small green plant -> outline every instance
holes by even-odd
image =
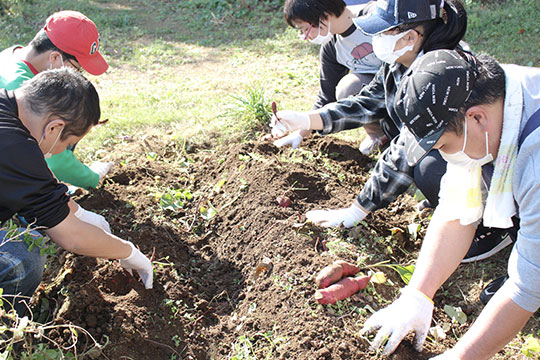
[[[241,335],[237,341],[232,345],[232,349],[229,355],[229,360],[243,360],[274,359],[274,351],[286,343],[287,338],[283,336],[277,335],[277,329],[275,325],[273,329],[265,332],[260,332],[256,333],[252,336]]]
[[[175,211],[179,209],[184,207],[186,201],[190,201],[193,197],[193,195],[189,189],[171,189],[164,192],[153,193],[155,200],[163,210],[168,210]]]
[[[228,357],[232,360],[258,360],[255,354],[253,342],[254,342],[254,338],[243,335],[238,338],[238,339],[233,345],[231,352],[233,353]]]
[[[166,307],[170,308],[172,314],[170,317],[171,319],[175,319],[180,311],[181,309],[180,305],[182,304],[182,300],[164,299],[164,303]]]
[[[207,204],[207,206],[201,206],[199,210],[200,212],[201,217],[205,220],[209,221],[210,220],[215,216],[216,216],[218,212],[216,208],[208,201]]]
[[[532,358],[538,358],[540,355],[540,341],[535,337],[531,334],[529,335],[528,335],[525,342],[522,346],[521,351],[525,356]]]
[[[234,103],[229,115],[237,117],[244,121],[244,124],[247,130],[252,130],[265,127],[267,126],[270,120],[270,113],[271,109],[269,104],[265,98],[265,89],[258,83],[247,87],[245,95],[231,95]]]
[[[36,232],[32,232],[31,224],[24,228],[22,228],[11,219],[4,224],[1,230],[6,231],[6,235],[2,240],[2,244],[11,241],[18,241],[22,240],[28,247],[28,251],[32,251],[35,247],[39,248],[40,255],[48,255],[52,256],[56,254],[57,250],[53,242],[49,243],[49,238]]]

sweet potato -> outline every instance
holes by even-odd
[[[333,264],[326,267],[321,270],[318,274],[315,280],[317,285],[319,289],[325,288],[339,280],[343,277],[354,275],[360,271],[357,266],[342,260],[336,260]]]
[[[277,203],[282,207],[290,207],[292,202],[290,198],[288,196],[282,195],[284,196],[278,196],[276,199]]]
[[[352,264],[343,260],[338,260],[334,262],[334,264],[338,264],[342,267],[343,271],[342,277],[347,277],[352,275],[356,275],[359,271],[359,268],[354,264]]]
[[[276,118],[276,119],[278,118],[277,115],[277,106],[275,101],[272,101],[271,106],[272,111]]]
[[[320,289],[316,291],[314,297],[319,303],[324,305],[329,304],[334,304],[338,301],[345,299],[349,297],[358,291],[364,289],[367,285],[371,277],[372,276],[352,277],[348,277],[344,278],[338,282],[324,289]]]

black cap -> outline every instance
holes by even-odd
[[[429,52],[416,60],[402,78],[394,102],[394,109],[404,125],[401,130],[400,136],[405,142],[406,157],[409,165],[413,166],[429,152],[444,132],[449,120],[456,115],[469,97],[477,77],[476,63],[474,58],[468,54],[450,50],[438,50]]]
[[[441,0],[377,0],[375,10],[365,15],[353,19],[354,24],[363,32],[369,35],[374,35],[388,30],[402,24],[426,21],[435,19],[439,16]]]

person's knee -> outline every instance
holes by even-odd
[[[3,288],[4,294],[28,296],[30,298],[41,281],[46,260],[46,256],[40,254],[40,248],[36,245],[30,250],[27,244],[22,239],[20,235],[17,239],[13,239],[4,243],[0,247],[0,287]],[[31,235],[36,236],[34,231]],[[4,239],[5,235],[0,237]]]
[[[365,85],[369,84],[374,75],[368,74],[354,74],[350,73],[343,77],[339,82],[336,87],[335,94],[336,92],[336,99],[340,100],[359,93]]]
[[[417,164],[414,168],[413,173],[415,185],[421,191],[432,206],[436,206],[438,203],[438,196],[440,188],[440,181],[446,170],[446,162],[443,160],[438,151],[432,151]]]

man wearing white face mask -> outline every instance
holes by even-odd
[[[101,216],[84,210],[66,195],[67,187],[56,180],[46,164],[44,157],[64,151],[67,146],[81,140],[99,121],[100,111],[98,94],[92,84],[81,75],[70,69],[43,71],[14,91],[0,90],[0,210],[0,225],[16,213],[43,231],[57,245],[67,250],[78,254],[109,259],[121,259],[120,263],[127,271],[137,270],[147,290],[153,286],[153,273],[151,261],[130,242],[121,239],[113,235],[105,219]],[[23,235],[14,236],[1,228],[0,233],[0,288],[4,289],[2,295],[21,315],[27,307],[23,302],[28,300],[40,283],[45,259],[39,252],[39,246],[30,251]],[[43,237],[38,231],[19,228],[18,233],[28,231],[31,237]]]
[[[312,109],[316,110],[331,102],[356,94],[372,80],[382,63],[373,53],[371,42],[371,36],[366,35],[353,24],[352,18],[368,13],[375,6],[373,1],[366,4],[347,6],[343,0],[287,0],[284,5],[284,16],[287,24],[300,31],[299,35],[301,39],[320,45],[320,87],[317,98]],[[378,123],[367,124],[363,127],[368,135],[360,146],[360,151],[367,155],[374,151],[387,140]],[[311,133],[309,130],[304,132],[296,132],[275,142],[276,146],[282,146],[289,145],[295,148],[299,146],[303,138]]]
[[[512,227],[517,214],[520,227],[516,242],[508,262],[508,279],[492,298],[469,330],[452,349],[437,357],[438,360],[481,360],[490,358],[514,337],[540,305],[540,153],[540,69],[508,65],[501,66],[489,56],[481,55],[475,58],[452,51],[442,50],[429,53],[418,59],[404,76],[395,101],[395,110],[405,126],[401,129],[400,140],[404,145],[407,160],[412,166],[433,149],[437,149],[448,161],[448,169],[441,183],[440,201],[430,222],[412,278],[398,299],[391,305],[377,312],[365,323],[363,332],[379,331],[371,345],[378,349],[385,337],[389,339],[384,350],[385,354],[393,352],[403,337],[413,330],[416,335],[416,348],[420,350],[430,325],[434,305],[432,299],[438,289],[455,270],[472,242],[476,226],[481,219],[488,225],[504,228]]]
[[[50,16],[44,26],[27,46],[16,45],[4,50],[0,54],[0,87],[9,90],[14,90],[39,73],[46,70],[68,67],[78,71],[85,70],[94,75],[100,75],[106,71],[109,66],[99,51],[100,39],[96,26],[89,18],[76,11],[60,11]],[[62,153],[47,158],[48,165],[59,180],[80,187],[88,189],[97,187],[100,181],[112,167],[113,163],[109,162],[96,161],[89,166],[85,165],[76,158],[73,151],[73,147],[70,147]]]
[[[318,110],[307,113],[287,111],[278,112],[279,122],[272,121],[274,136],[280,137],[289,132],[304,129],[318,130],[325,134],[356,128],[375,121],[379,121],[388,138],[393,140],[379,159],[371,176],[354,202],[348,208],[309,211],[306,215],[307,219],[322,226],[343,226],[350,227],[364,219],[369,213],[386,206],[404,192],[414,182],[427,199],[420,205],[432,207],[437,205],[441,177],[446,172],[446,163],[437,151],[433,151],[414,166],[409,166],[403,157],[403,145],[397,141],[402,123],[393,108],[393,101],[402,75],[418,56],[424,53],[439,49],[457,49],[466,31],[467,17],[463,5],[457,0],[378,0],[374,11],[367,15],[354,19],[355,24],[368,35],[372,35],[375,54],[387,62],[383,65],[371,83],[355,96],[329,104]],[[464,261],[474,261],[487,258],[511,243],[509,231],[479,226],[477,235]]]

